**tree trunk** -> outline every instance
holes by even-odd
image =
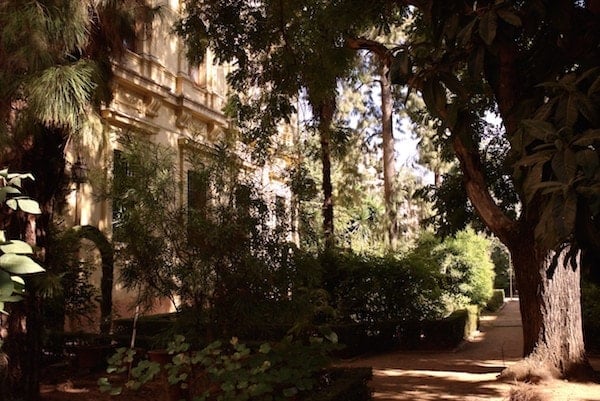
[[[331,129],[335,108],[335,97],[321,103],[318,108],[318,114],[319,120],[318,129],[320,138],[322,170],[322,180],[323,202],[322,206],[324,238],[325,242],[325,249],[331,249],[334,245],[334,222],[333,199],[333,188],[331,178]]]
[[[388,227],[387,228],[388,238],[390,249],[395,250],[397,245],[398,233],[397,209],[395,199],[395,181],[396,177],[395,162],[395,154],[393,132],[393,119],[392,117],[393,109],[392,86],[390,78],[390,68],[391,60],[387,58],[381,60],[381,77],[380,84],[381,88],[382,112],[382,130],[383,168],[384,196]]]
[[[498,207],[488,191],[477,152],[467,147],[458,135],[453,137],[454,149],[461,164],[468,196],[479,215],[488,227],[507,247],[511,253],[519,294],[523,328],[524,350],[524,360],[505,370],[500,377],[515,380],[589,376],[591,372],[585,353],[581,316],[580,293],[580,275],[579,256],[575,268],[566,261],[569,248],[564,249],[557,255],[551,250],[544,249],[536,245],[534,230],[539,217],[532,211],[523,214],[530,217],[518,222],[509,219]]]
[[[568,248],[557,255],[552,251],[546,251],[534,245],[533,237],[521,239],[520,244],[509,247],[512,257],[519,292],[523,331],[524,347],[523,352],[525,359],[503,372],[501,378],[525,380],[587,376],[591,371],[585,353],[582,328],[580,294],[580,276],[579,255],[577,259],[577,266],[571,266],[566,257]]]

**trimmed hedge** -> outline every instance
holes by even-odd
[[[471,306],[466,309],[462,309],[454,312],[450,315],[443,319],[414,322],[403,325],[400,329],[398,342],[400,347],[404,349],[451,349],[457,346],[477,328],[478,312],[476,306]]]
[[[494,289],[492,296],[488,302],[487,301],[486,309],[489,311],[494,312],[498,310],[504,303],[505,295],[504,289]]]
[[[478,328],[479,316],[479,308],[474,304],[465,309],[461,309],[442,319],[424,320],[420,321],[388,322],[370,325],[364,324],[352,324],[333,326],[332,329],[337,333],[340,343],[346,347],[337,354],[341,357],[351,357],[362,354],[374,352],[383,352],[395,349],[418,350],[429,349],[442,350],[453,349]]]

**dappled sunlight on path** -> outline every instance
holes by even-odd
[[[343,363],[349,366],[373,366],[373,379],[370,384],[374,391],[373,395],[374,401],[432,401],[436,400],[449,401],[453,400],[470,401],[483,400],[504,401],[508,400],[509,392],[516,384],[503,383],[497,380],[497,375],[504,369],[520,359],[522,351],[522,332],[518,300],[508,301],[498,313],[481,317],[480,330],[454,350],[449,352],[396,352],[360,358]],[[600,401],[600,385],[596,384],[571,383],[566,381],[553,381],[530,387],[542,398],[527,398],[527,400],[554,401]],[[600,360],[595,358],[592,362],[596,369],[600,369]]]
[[[481,317],[481,331],[477,332],[454,351],[446,352],[396,352],[357,359],[346,364],[353,366],[373,366],[372,386],[375,400],[465,400],[469,401],[480,400],[505,400],[511,385],[496,380],[497,375],[505,368],[519,359],[522,351],[521,329],[518,302],[508,302],[497,315]]]

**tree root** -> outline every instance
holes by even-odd
[[[509,382],[519,382],[532,383],[536,384],[544,381],[548,381],[554,379],[558,379],[562,376],[560,371],[549,363],[529,358],[526,358],[503,370],[498,376],[498,380]]]
[[[499,380],[507,382],[522,382],[535,384],[556,379],[567,379],[580,382],[599,382],[600,378],[599,372],[594,371],[590,364],[587,361],[571,366],[568,370],[562,371],[547,360],[529,357],[524,359],[505,369],[497,376]]]
[[[511,388],[508,401],[549,401],[548,396],[540,392],[539,389],[534,386],[525,384],[520,384]]]

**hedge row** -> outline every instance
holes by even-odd
[[[489,311],[494,312],[498,310],[504,304],[505,294],[504,289],[494,289],[492,296],[488,302],[487,301],[486,309]]]
[[[382,352],[394,349],[418,350],[427,349],[445,350],[455,348],[478,328],[479,310],[477,306],[473,305],[465,309],[456,311],[446,318],[431,320],[396,322],[390,322],[374,325],[360,324],[342,325],[334,326],[333,329],[338,335],[340,343],[344,344],[345,348],[341,351],[340,356],[349,357],[372,352]]]
[[[425,349],[452,349],[478,328],[478,307],[473,305],[465,309],[456,311],[446,318],[440,319],[401,321],[390,321],[378,323],[363,323],[341,324],[331,325],[332,330],[338,335],[339,342],[345,346],[338,354],[342,357],[350,357],[366,353],[383,352],[398,348],[410,350]],[[161,316],[151,316],[138,319],[137,344],[143,347],[151,347],[158,337],[165,337],[167,333],[173,330],[173,317]],[[265,325],[256,336],[241,339],[246,342],[261,341],[275,341],[281,339],[285,334],[288,328],[280,325]],[[115,322],[115,333],[117,337],[121,337],[123,343],[128,343],[127,338],[131,335],[132,323],[131,319],[122,319]]]

